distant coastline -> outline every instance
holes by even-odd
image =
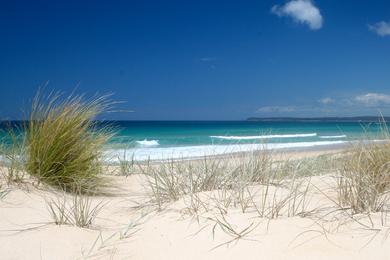
[[[356,122],[362,122],[366,123],[373,122],[380,122],[384,120],[388,123],[390,121],[390,117],[370,116],[358,116],[356,117],[251,117],[247,118],[247,121],[266,122]]]

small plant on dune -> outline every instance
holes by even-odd
[[[255,183],[262,183],[267,182],[267,180],[272,174],[272,168],[275,163],[272,157],[272,153],[265,148],[259,152],[253,152],[241,159],[235,171],[240,175],[240,180],[244,177],[247,181]]]
[[[148,166],[146,172],[149,176],[148,184],[151,191],[151,195],[153,203],[157,204],[158,208],[161,209],[164,203],[177,200],[186,193],[183,183],[183,177],[181,173],[177,172],[177,166],[174,161],[162,164],[156,167],[152,167]]]
[[[57,225],[63,225],[68,223],[70,218],[67,207],[66,195],[65,194],[61,197],[57,197],[56,200],[52,199],[50,201],[46,201],[47,207],[48,210],[52,218],[54,223]]]
[[[72,199],[70,203],[66,194],[50,200],[46,201],[47,207],[50,214],[53,220],[56,225],[71,225],[86,228],[90,227],[101,210],[104,205],[100,202],[94,205],[92,202],[91,198],[83,194],[79,190],[72,195]]]
[[[56,186],[67,191],[72,191],[76,186],[84,192],[93,191],[99,185],[98,178],[101,168],[100,160],[102,156],[102,149],[112,135],[112,132],[106,127],[98,127],[94,119],[100,114],[108,109],[112,103],[107,100],[107,96],[98,97],[90,100],[86,100],[81,96],[71,96],[64,98],[59,94],[52,94],[44,98],[38,93],[33,102],[26,131],[27,159],[26,167],[28,172],[35,177],[41,182]]]
[[[338,181],[338,196],[339,204],[343,206],[349,206],[353,213],[376,212],[381,211],[389,207],[390,198],[389,194],[390,190],[390,136],[385,123],[383,121],[382,126],[382,134],[386,143],[373,143],[361,142],[352,146],[347,157],[344,158]]]
[[[128,177],[129,176],[132,174],[133,174],[134,170],[136,164],[134,158],[134,154],[132,154],[131,158],[128,158],[125,149],[123,156],[124,157],[118,157],[119,165],[119,174],[122,176]]]
[[[100,202],[96,205],[93,206],[90,197],[88,197],[80,193],[76,193],[73,197],[73,202],[71,210],[72,215],[71,213],[72,218],[71,218],[73,225],[75,225],[79,227],[89,227],[97,216],[103,207],[103,206],[102,202]]]
[[[237,243],[240,240],[245,240],[256,241],[247,237],[258,227],[260,223],[250,222],[252,223],[247,226],[240,229],[239,229],[229,222],[224,215],[225,214],[220,214],[220,217],[216,216],[207,218],[208,220],[213,222],[215,223],[212,228],[212,235],[215,239],[216,229],[218,227],[226,234],[231,237],[231,239],[212,248],[212,250],[213,250],[225,245],[228,246],[233,243]]]

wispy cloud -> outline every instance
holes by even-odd
[[[269,116],[281,116],[285,115],[302,116],[309,116],[314,114],[318,115],[331,113],[335,111],[333,107],[327,108],[329,107],[321,107],[311,104],[302,104],[304,105],[300,105],[278,106],[267,106],[259,108],[256,112],[260,114],[263,114]]]
[[[372,25],[368,25],[369,30],[370,30],[378,35],[382,36],[382,37],[386,36],[390,36],[390,22],[386,22],[382,21],[377,23],[376,23]]]
[[[318,100],[318,102],[324,105],[330,105],[337,107],[347,107],[354,108],[358,109],[364,107],[377,107],[386,106],[390,105],[390,95],[388,94],[371,92],[371,93],[360,94],[358,95],[340,98],[333,97],[329,97],[323,98]]]
[[[265,106],[258,109],[257,112],[262,113],[289,113],[297,111],[295,110],[297,109],[293,106]]]
[[[332,104],[335,103],[335,99],[328,97],[324,97],[326,98],[319,99],[318,102],[324,105]]]
[[[346,96],[328,96],[315,100],[306,100],[305,102],[298,104],[288,104],[284,106],[273,105],[261,107],[255,111],[259,114],[270,116],[331,116],[374,115],[378,115],[378,110],[382,113],[390,114],[390,93],[371,92],[367,93],[363,93],[356,95],[351,94]]]
[[[356,96],[354,100],[363,105],[370,106],[374,106],[389,105],[390,103],[390,95],[379,93],[366,93],[368,94],[360,95]]]
[[[353,95],[341,97],[334,97],[330,96],[315,100],[307,100],[307,102],[303,104],[292,104],[284,106],[264,106],[257,109],[257,113],[277,116],[281,115],[308,116],[319,116],[323,115],[332,116],[340,116],[341,114],[346,116],[351,115],[370,115],[368,114],[376,115],[380,111],[390,113],[390,94],[370,92],[371,93],[364,93],[357,95]]]
[[[292,0],[283,5],[279,6],[280,5],[274,5],[271,10],[272,13],[280,17],[284,17],[284,16],[293,18],[293,20],[299,23],[307,24],[311,30],[318,30],[322,28],[323,22],[323,18],[318,7],[315,6],[311,0]]]

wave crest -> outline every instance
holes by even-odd
[[[157,146],[159,145],[159,141],[157,140],[149,140],[145,139],[141,141],[136,141],[136,143],[142,146]]]
[[[163,160],[198,158],[205,156],[210,156],[241,152],[247,152],[259,150],[286,149],[302,149],[312,147],[322,146],[343,145],[347,143],[346,141],[339,140],[337,141],[326,141],[304,142],[282,143],[276,143],[264,145],[260,144],[246,144],[240,145],[236,144],[232,145],[203,145],[197,146],[175,147],[137,148],[108,150],[105,152],[106,158],[110,161],[114,161],[122,155],[125,154],[133,156],[134,160],[138,161],[157,160],[165,161]]]
[[[345,135],[336,135],[332,136],[319,136],[319,138],[324,139],[333,139],[344,138],[348,137]]]
[[[250,136],[210,136],[210,138],[220,139],[229,140],[246,140],[263,139],[282,138],[289,138],[308,137],[312,137],[317,136],[317,133],[309,133],[305,134],[282,134],[270,135]]]

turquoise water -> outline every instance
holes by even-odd
[[[351,141],[363,139],[381,139],[380,132],[380,125],[376,123],[340,122],[262,122],[240,121],[131,121],[127,122],[114,122],[119,134],[111,142],[111,157],[117,157],[121,154],[127,154],[138,160],[180,158],[197,157],[201,156],[264,149],[305,149],[319,147],[328,147],[345,145]]]
[[[366,130],[370,136],[375,137],[378,133],[380,128],[378,124],[373,123],[369,124],[353,123],[349,122],[341,123],[317,122],[313,123],[291,122],[261,122],[239,121],[148,121],[121,121],[113,123],[119,131],[117,136],[112,142],[116,144],[126,144],[130,146],[158,146],[163,147],[220,144],[233,144],[240,143],[244,144],[264,142],[269,143],[312,142],[329,140],[350,140],[359,139],[367,135]]]
[[[360,139],[382,139],[379,135],[380,125],[376,123],[332,122],[263,122],[241,121],[115,121],[110,123],[117,130],[117,134],[107,147],[107,157],[116,158],[123,155],[130,156],[138,160],[194,157],[198,156],[220,154],[230,152],[248,151],[262,149],[305,149],[315,147],[323,147],[341,145]]]

